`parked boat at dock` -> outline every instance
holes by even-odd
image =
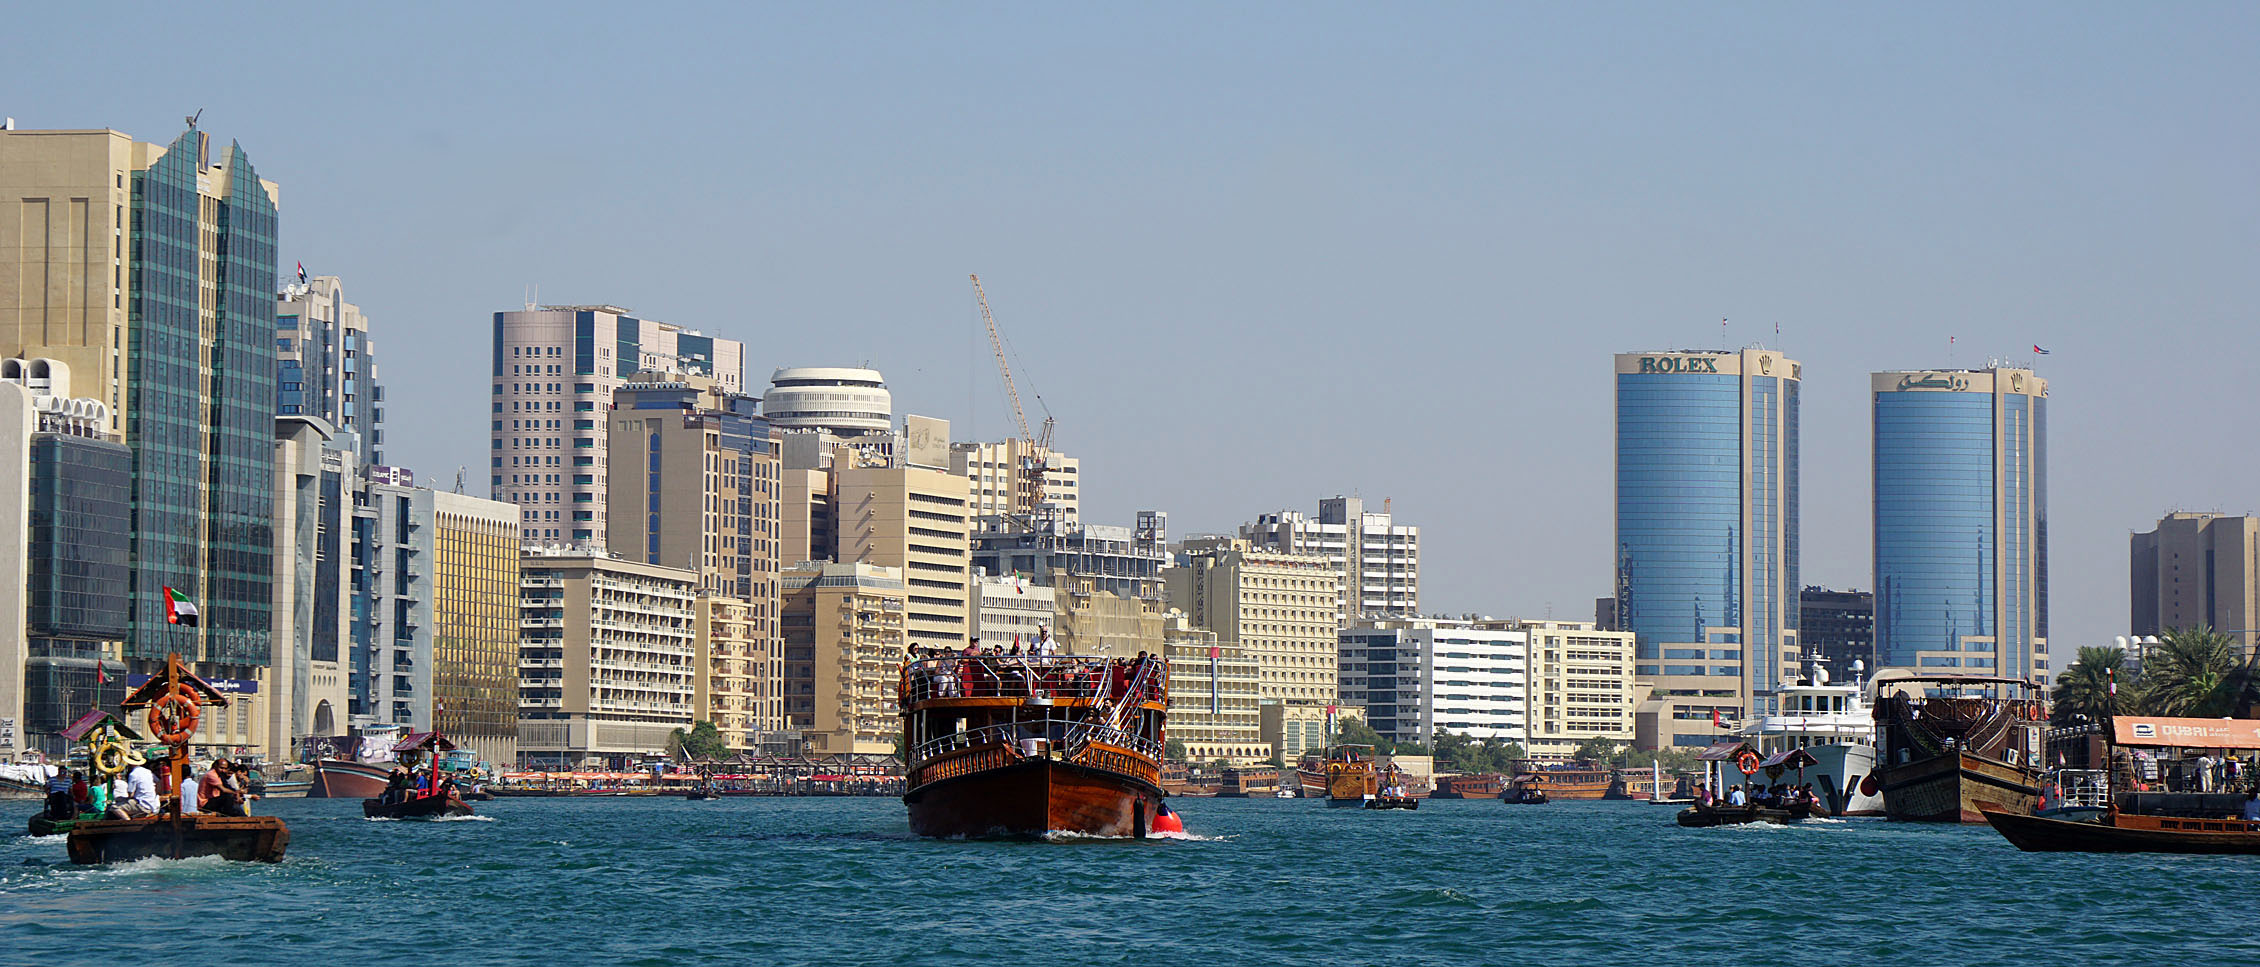
[[[2028,815],[2039,799],[2041,732],[2048,715],[2033,683],[2021,679],[1954,675],[1922,675],[1888,671],[1878,674],[1871,684],[1878,735],[1880,787],[1887,815],[1893,820],[1985,823],[1980,802]]]
[[[1469,775],[1444,775],[1436,777],[1434,790],[1429,798],[1446,799],[1489,799],[1498,798],[1504,786],[1505,778],[1497,774],[1473,774]]]
[[[2118,770],[2103,770],[2105,811],[2090,821],[2039,815],[2007,804],[1979,803],[1982,818],[2012,844],[2027,852],[2060,852],[2260,854],[2260,792],[2217,792],[2209,771],[2199,770],[2196,790],[2122,791]],[[2207,757],[2227,751],[2260,751],[2260,720],[2118,716],[2111,721],[2113,750],[2104,760],[2125,764],[2127,782],[2136,782],[2132,755],[2119,760],[2117,750],[2135,750],[2175,758],[2171,753],[2192,749]]]

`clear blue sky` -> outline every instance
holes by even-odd
[[[282,187],[283,262],[339,275],[377,327],[393,458],[443,486],[463,464],[483,493],[488,319],[538,283],[543,302],[609,302],[746,341],[752,384],[777,366],[869,362],[887,373],[900,409],[952,418],[960,435],[1002,436],[1008,420],[965,276],[978,271],[1066,450],[1085,459],[1087,518],[1126,523],[1137,507],[1168,509],[1178,533],[1226,529],[1256,513],[1356,492],[1427,528],[1424,601],[1437,610],[1582,616],[1609,585],[1612,352],[1720,342],[1774,341],[1805,363],[1805,579],[1841,587],[1869,586],[1867,374],[2050,350],[2054,635],[2061,649],[2125,630],[2127,536],[2170,508],[2256,511],[2255,309],[2260,307],[2260,6],[2245,4],[1289,5],[1231,6],[715,5],[31,5],[12,13],[0,108],[26,128],[113,127],[162,144],[194,109]]]

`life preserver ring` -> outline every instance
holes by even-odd
[[[92,750],[91,763],[95,771],[103,775],[112,776],[121,774],[132,765],[142,764],[146,760],[122,741],[113,738]]]
[[[1745,776],[1757,773],[1760,767],[1761,761],[1754,753],[1745,751],[1736,758],[1736,765]]]
[[[148,709],[148,723],[161,741],[175,745],[185,743],[193,736],[198,724],[200,712],[194,693],[185,686],[177,684],[164,695],[156,700]]]

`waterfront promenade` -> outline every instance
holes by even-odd
[[[63,864],[60,840],[0,839],[0,946],[70,954],[62,963],[129,959],[152,923],[183,923],[186,940],[217,940],[248,962],[345,960],[364,967],[431,963],[553,964],[563,950],[588,963],[1082,964],[1612,964],[1798,962],[2028,964],[2042,951],[2052,963],[2232,963],[2260,956],[2260,945],[2242,930],[2242,884],[2260,871],[2260,858],[2021,854],[1987,828],[1824,820],[1789,828],[1677,829],[1664,809],[1626,802],[1513,808],[1489,800],[1429,801],[1416,814],[1334,810],[1303,800],[1178,800],[1198,841],[1036,843],[913,839],[895,800],[834,798],[619,802],[520,800],[485,803],[476,821],[406,823],[362,821],[355,802],[296,799],[267,804],[293,828],[292,856],[277,866],[196,861],[79,870]]]

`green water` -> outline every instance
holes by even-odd
[[[1494,801],[1427,801],[1417,812],[1334,811],[1304,800],[1179,800],[1194,841],[924,841],[908,836],[900,802],[882,799],[735,799],[697,803],[669,800],[506,800],[480,804],[480,820],[433,823],[363,821],[357,801],[281,800],[266,804],[292,826],[289,860],[276,866],[200,861],[71,868],[59,839],[0,838],[0,964],[135,962],[156,929],[169,949],[217,939],[241,961],[375,965],[628,963],[1065,964],[1413,964],[1682,965],[2248,963],[2260,955],[2249,893],[2260,858],[2023,854],[1986,829],[1829,820],[1790,828],[1677,829],[1668,809],[1625,802],[1506,806]],[[31,805],[0,813],[17,830]]]

